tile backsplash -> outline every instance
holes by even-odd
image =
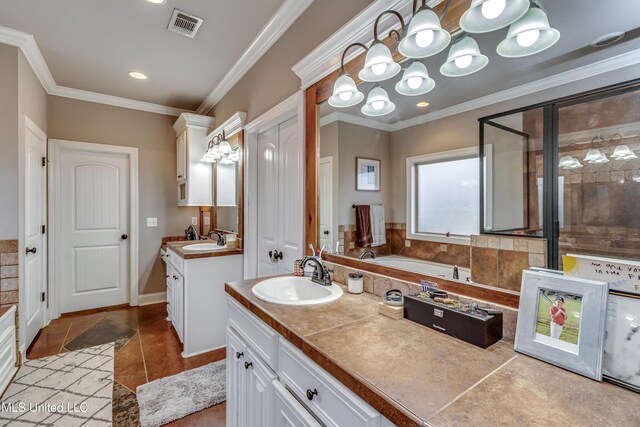
[[[18,326],[19,322],[17,306],[19,302],[19,267],[18,244],[18,240],[0,240],[0,307],[15,305],[16,309],[15,321],[16,327],[16,350],[19,349],[19,343],[17,338],[19,334]],[[17,358],[18,366],[20,363],[20,354],[18,350]]]

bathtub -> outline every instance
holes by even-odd
[[[378,257],[374,259],[364,259],[363,261],[383,266],[412,272],[432,276],[453,279],[453,265],[442,264],[406,257],[395,255]],[[458,267],[459,273],[459,280],[464,281],[471,277],[470,269],[461,267]]]

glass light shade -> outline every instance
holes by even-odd
[[[239,149],[239,147],[236,147],[230,155],[229,158],[234,162],[238,162],[240,158]]]
[[[550,27],[546,13],[541,9],[537,7],[531,7],[524,16],[510,26],[507,37],[497,46],[497,53],[504,57],[514,58],[517,57],[522,57],[538,53],[547,49],[554,45],[559,40],[560,36],[559,31]]]
[[[522,17],[529,10],[530,0],[472,0],[470,8],[463,14],[460,20],[460,26],[463,31],[470,33],[482,33],[491,32],[507,26],[513,23]]]
[[[333,95],[329,98],[328,103],[332,106],[338,108],[344,108],[353,106],[359,104],[364,98],[364,94],[358,90],[356,83],[348,74],[344,73],[339,76],[334,85]]]
[[[202,162],[213,163],[215,162],[215,158],[207,151],[203,156],[201,160]]]
[[[402,95],[409,96],[415,96],[424,94],[430,92],[435,86],[435,81],[431,78],[430,78],[426,67],[422,62],[414,61],[405,71],[400,81],[395,86],[397,92]]]
[[[579,160],[578,160],[572,156],[567,155],[562,157],[561,158],[558,165],[558,167],[565,169],[574,169],[583,167]]]
[[[359,78],[364,81],[371,82],[378,82],[386,80],[395,76],[401,71],[401,66],[395,62],[388,47],[381,42],[377,41],[369,49],[366,56],[364,68],[359,73]]]
[[[232,149],[228,141],[226,139],[221,141],[219,147],[219,151],[223,154],[228,154],[232,152]]]
[[[440,69],[441,74],[450,77],[456,77],[465,76],[476,72],[486,67],[489,61],[487,57],[480,52],[477,42],[470,36],[463,37],[463,39],[451,46],[447,60],[447,62],[442,65]],[[469,57],[471,58],[469,62]]]
[[[589,162],[591,164],[598,164],[605,163],[609,162],[609,159],[598,149],[589,149],[584,159],[585,162]]]
[[[232,164],[234,163],[232,159],[230,159],[227,155],[220,160],[220,164],[226,164],[224,165]]]
[[[627,145],[620,145],[615,147],[614,151],[611,156],[613,159],[618,160],[625,160],[634,159],[638,157]]]
[[[402,55],[408,58],[422,58],[434,55],[442,51],[449,45],[451,38],[450,34],[446,30],[442,29],[440,21],[435,12],[429,8],[421,8],[413,17],[408,27],[406,36],[402,40],[399,45],[398,50]]]
[[[367,101],[361,110],[363,114],[374,117],[381,116],[388,114],[395,110],[395,104],[389,100],[387,92],[381,87],[377,86],[372,89],[367,98]]]

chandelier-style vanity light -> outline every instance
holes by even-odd
[[[368,116],[376,117],[388,114],[395,110],[395,104],[389,100],[387,92],[381,86],[375,86],[368,95],[366,104],[361,109],[362,113]]]
[[[446,48],[449,44],[451,40],[450,34],[441,27],[441,20],[449,5],[450,1],[447,2],[440,17],[426,4],[426,0],[422,0],[422,6],[416,12],[417,0],[414,0],[412,9],[413,15],[405,34],[398,46],[398,51],[404,56],[408,58],[425,58],[437,54]]]
[[[460,25],[461,29],[468,33],[482,33],[491,32],[505,27],[513,23],[522,17],[529,10],[530,0],[472,0],[471,6],[462,16],[460,20]]]
[[[558,166],[559,167],[566,170],[581,168],[583,167],[582,163],[579,160],[572,156],[568,155],[567,155],[560,158]]]
[[[435,81],[431,78],[430,78],[426,67],[422,62],[415,60],[404,72],[401,80],[396,84],[395,89],[399,94],[407,96],[416,96],[425,94],[431,91],[435,86]]]
[[[332,107],[341,108],[350,107],[359,104],[364,98],[364,94],[359,91],[355,82],[345,70],[344,65],[346,54],[352,47],[361,47],[366,51],[370,50],[363,43],[353,43],[344,50],[341,60],[341,73],[334,85],[333,93],[328,102]]]
[[[388,10],[381,13],[376,19],[374,25],[374,40],[366,55],[364,67],[359,73],[359,78],[364,81],[369,82],[380,82],[393,77],[401,71],[401,66],[394,60],[390,50],[379,38],[378,27],[381,18],[388,14],[394,15],[400,20],[401,26],[401,32],[393,30],[399,40],[405,32],[405,25],[404,20],[398,12],[392,10]]]
[[[627,145],[617,145],[614,150],[615,151],[611,154],[611,158],[615,160],[629,160],[639,158]],[[613,142],[616,137],[618,137],[621,143],[622,137],[618,132],[612,136],[610,141]]]
[[[592,148],[588,149],[585,158],[582,160],[591,164],[600,164],[609,162],[609,160],[604,153],[603,153],[598,149],[592,147],[598,139],[600,143],[604,143],[604,139],[598,135],[592,139],[591,144]]]
[[[554,45],[560,39],[560,34],[558,30],[551,28],[546,13],[537,2],[532,2],[530,7],[524,16],[510,26],[507,37],[497,46],[497,53],[504,57],[514,58],[527,56],[538,53],[547,49]]]
[[[209,143],[207,149],[202,157],[201,161],[209,163],[215,163],[221,160],[221,163],[228,164],[235,161],[231,158],[234,151],[226,138],[224,129],[221,134],[215,135]]]
[[[482,54],[476,41],[470,36],[463,34],[461,39],[451,46],[447,60],[440,68],[440,73],[448,77],[459,77],[469,75],[481,70],[487,65],[489,61],[488,57]]]

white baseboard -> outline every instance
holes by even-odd
[[[189,354],[188,354],[183,351],[181,354],[182,358],[187,358],[199,355],[210,352],[216,350],[221,349],[226,347],[226,343],[225,345],[215,347],[199,351]]]
[[[139,295],[138,302],[140,306],[148,305],[165,302],[167,301],[167,296],[166,292],[159,292],[155,293],[145,294]]]

